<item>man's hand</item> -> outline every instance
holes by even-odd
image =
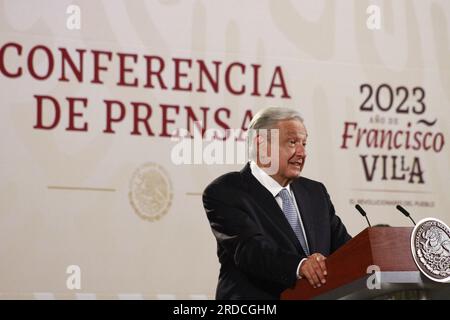
[[[300,276],[305,277],[314,288],[321,287],[321,285],[327,283],[325,278],[327,274],[326,264],[325,263],[326,257],[319,253],[315,253],[310,255],[306,260],[302,262],[300,269]]]

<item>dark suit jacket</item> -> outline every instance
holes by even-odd
[[[239,172],[232,172],[215,179],[203,192],[203,204],[218,246],[217,253],[221,265],[216,295],[216,299],[279,299],[281,292],[295,285],[298,264],[306,256],[296,236],[272,194],[252,175],[249,163]],[[335,212],[329,196],[323,184],[306,178],[301,177],[294,180],[291,184],[301,215],[311,253],[319,252],[326,257],[350,239],[345,227]]]

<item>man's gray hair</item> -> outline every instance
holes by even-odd
[[[303,123],[304,122],[303,118],[298,111],[290,108],[282,107],[268,107],[257,112],[252,119],[249,125],[247,137],[248,141],[249,151],[249,156],[252,160],[256,159],[256,147],[252,144],[254,144],[254,138],[258,133],[259,129],[274,129],[279,121],[292,120],[298,120]]]
[[[279,121],[290,120],[296,119],[303,123],[303,119],[299,112],[296,110],[284,107],[269,107],[258,111],[252,119],[249,125],[249,129],[270,129],[274,128]]]

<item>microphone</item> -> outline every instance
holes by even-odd
[[[366,220],[369,226],[370,228],[371,226],[371,225],[367,217],[367,214],[366,213],[359,204],[356,204],[355,207]]]
[[[416,224],[414,220],[413,220],[408,211],[401,206],[399,205],[397,205],[396,208],[407,217],[412,221],[415,226]]]

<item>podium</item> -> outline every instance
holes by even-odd
[[[364,230],[327,258],[326,262],[327,268],[327,283],[318,288],[313,288],[306,279],[299,279],[294,287],[286,290],[281,295],[281,300],[330,299],[450,299],[450,284],[434,282],[422,274],[417,267],[411,254],[410,239],[412,228],[404,227],[372,227]],[[375,281],[375,271],[369,266],[377,266],[379,271],[378,281]]]

